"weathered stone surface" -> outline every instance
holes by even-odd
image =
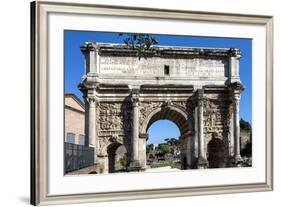
[[[226,72],[227,68],[227,63],[225,60],[203,59],[196,58],[188,59],[179,58],[177,59],[167,59],[159,57],[150,57],[152,58],[138,60],[137,58],[133,57],[114,57],[100,56],[100,63],[99,67],[100,74],[118,75],[127,77],[127,76],[150,77],[164,77],[166,76],[172,78],[189,78],[198,79],[225,78],[227,74]],[[169,66],[169,75],[165,75],[164,70],[164,65]]]
[[[237,95],[242,92],[239,74],[239,61],[240,55],[239,50],[231,49],[182,48],[174,47],[157,47],[153,52],[149,53],[148,58],[139,60],[136,56],[135,52],[123,45],[99,44],[94,44],[89,46],[85,45],[82,49],[87,60],[83,82],[78,86],[86,98],[94,94],[97,101],[95,108],[96,110],[95,121],[97,145],[96,149],[99,168],[99,173],[106,173],[114,171],[112,164],[116,158],[115,154],[119,146],[123,146],[130,163],[127,170],[144,170],[146,166],[146,148],[147,130],[152,123],[160,119],[167,119],[172,121],[179,127],[181,134],[181,142],[182,168],[229,167],[233,157],[237,156],[237,134],[239,130],[233,121],[239,106],[234,100]],[[90,123],[85,123],[86,132],[93,128]],[[170,69],[165,75],[165,67]]]

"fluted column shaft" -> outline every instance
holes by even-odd
[[[203,98],[199,98],[198,101],[198,134],[199,138],[198,142],[199,152],[199,157],[203,157],[203,158],[205,157],[204,146],[204,138],[203,121]]]
[[[234,154],[232,162],[235,166],[240,166],[243,161],[240,154],[240,117],[239,113],[240,109],[240,100],[241,94],[244,89],[243,84],[242,86],[241,82],[235,82],[230,85],[231,95],[233,107],[233,131],[234,150]]]
[[[85,95],[86,106],[85,123],[85,127],[86,143],[84,143],[90,147],[95,149],[95,154],[94,161],[96,162],[97,155],[98,151],[97,129],[97,125],[96,121],[97,117],[97,113],[96,115],[98,101],[97,96],[95,90],[89,90],[87,96]]]
[[[138,149],[139,141],[139,103],[138,94],[132,94],[132,98],[133,112],[133,122],[132,139],[132,157],[133,161],[137,161],[139,157]]]
[[[204,92],[202,89],[197,91],[197,95],[198,95],[197,99],[198,105],[198,126],[198,168],[205,168],[207,167],[207,163],[205,150],[204,133],[204,120],[203,107],[204,99],[203,94],[204,96]]]
[[[88,116],[89,122],[88,136],[89,142],[89,147],[93,147],[96,148],[96,100],[93,98],[89,98],[89,118]]]
[[[139,120],[139,110],[137,102],[136,104],[133,104],[133,160],[138,160],[138,140],[139,128],[138,124]]]
[[[233,101],[234,107],[233,105],[234,121],[234,128],[233,126],[234,132],[234,154],[236,162],[241,160],[240,149],[240,118],[239,114],[240,104],[240,93],[234,93],[233,97]]]

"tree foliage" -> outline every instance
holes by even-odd
[[[127,155],[125,154],[120,160],[120,164],[125,168],[129,166],[129,160]]]
[[[161,144],[159,144],[158,148],[162,155],[163,154],[164,155],[171,152],[171,148],[169,144],[163,143]]]
[[[171,146],[170,149],[170,153],[174,154],[175,153],[179,150],[180,142],[178,139],[174,138],[166,138],[165,141]]]
[[[251,131],[251,127],[252,128],[250,123],[246,121],[241,118],[240,121],[240,129],[243,130]]]
[[[252,155],[252,131],[251,133],[252,128],[250,123],[246,121],[241,118],[240,121],[240,128],[241,130],[245,130],[249,132],[250,132],[250,138],[247,142],[244,149],[242,150],[241,151],[241,155],[244,156],[251,157]]]
[[[158,44],[158,41],[152,36],[148,34],[125,34],[121,33],[120,36],[124,36],[123,41],[126,45],[137,52],[137,56],[139,60],[143,57],[143,58],[147,59],[147,52],[154,50],[150,47],[153,45]]]
[[[175,146],[179,145],[179,140],[175,138],[167,138],[163,140],[165,141],[169,144],[173,146]]]

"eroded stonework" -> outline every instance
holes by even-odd
[[[214,132],[221,136],[218,137],[222,138],[223,137],[223,133],[228,133],[229,130],[230,120],[229,108],[231,104],[230,104],[228,100],[223,100],[222,98],[218,99],[210,99],[206,98],[206,100],[204,104],[204,130],[206,134]]]
[[[171,72],[174,72],[174,77],[180,76],[185,77],[217,77],[224,78],[226,74],[225,73],[225,67],[228,67],[227,61],[223,60],[218,61],[217,59],[201,59],[197,58],[191,59],[182,58],[172,59],[165,59],[165,61],[160,57],[154,57],[149,61],[143,59],[139,60],[134,57],[126,57],[121,59],[117,56],[118,57],[105,57],[101,58],[100,67],[100,73],[105,74],[125,76],[131,75],[146,76],[160,76],[164,75],[163,69],[158,66],[163,62],[167,65],[173,66],[170,68]],[[124,65],[124,61],[128,63],[128,65]],[[209,70],[213,68],[213,70]]]
[[[140,123],[143,123],[144,121],[148,116],[152,112],[157,108],[161,108],[160,107],[162,103],[163,102],[158,102],[144,101],[146,102],[141,102],[140,109],[139,108],[140,112]]]
[[[101,154],[106,154],[106,150],[109,145],[115,142],[117,142],[124,145],[125,141],[123,140],[130,141],[125,137],[129,137],[131,132],[132,122],[131,110],[132,108],[130,104],[119,103],[109,102],[100,102],[98,107],[97,114],[99,118],[97,123],[98,125],[99,152]]]
[[[149,54],[147,59],[138,60],[135,52],[122,45],[88,43],[81,47],[87,61],[84,78],[78,88],[83,92],[85,100],[89,100],[86,106],[85,132],[89,145],[96,148],[96,159],[100,169],[98,173],[114,172],[115,157],[123,158],[115,154],[120,151],[127,157],[129,163],[128,170],[146,170],[146,143],[149,138],[147,132],[150,125],[161,119],[167,119],[175,123],[180,130],[181,160],[182,169],[197,168],[239,166],[241,159],[239,145],[240,130],[238,125],[239,119],[239,108],[240,94],[243,90],[239,75],[239,63],[240,53],[235,49],[220,49],[165,47],[156,47],[153,53]]]

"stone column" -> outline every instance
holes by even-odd
[[[198,97],[197,96],[198,112],[198,133],[198,168],[205,168],[207,167],[207,163],[205,150],[204,135],[204,125],[203,106],[204,96],[203,98],[204,92],[202,89],[198,89],[197,93]]]
[[[90,134],[88,136],[89,140],[89,147],[93,147],[96,148],[96,116],[96,100],[93,98],[88,98],[89,102],[89,118],[88,116],[89,121],[88,125],[89,125],[88,133]]]
[[[98,154],[96,155],[97,163],[95,163],[96,172],[99,174],[108,174],[109,172],[109,167],[108,154],[106,153],[102,153],[104,154]]]
[[[236,166],[240,166],[243,160],[242,159],[240,153],[240,114],[239,116],[240,110],[240,95],[243,90],[244,89],[242,84],[238,82],[233,84],[232,85],[232,91],[233,109],[233,124],[234,142],[234,157],[233,162]]]
[[[97,135],[96,122],[97,117],[96,113],[97,101],[97,97],[95,89],[93,90],[88,90],[88,93],[86,98],[85,98],[87,102],[87,106],[86,113],[87,113],[85,123],[85,133],[87,141],[86,144],[90,147],[95,148],[95,155],[94,160],[96,164],[96,160],[98,151]]]
[[[197,164],[198,160],[198,153],[199,155],[198,148],[198,138],[199,140],[198,131],[198,110],[197,103],[195,103],[194,114],[194,129],[193,146],[193,155],[192,164],[192,168],[195,168],[198,163]]]
[[[95,155],[94,160],[97,165],[97,154],[99,153],[98,144],[96,122],[97,117],[96,114],[97,102],[96,89],[99,84],[99,80],[98,76],[99,72],[99,45],[94,42],[86,42],[85,45],[81,46],[81,51],[85,57],[84,74],[82,78],[82,82],[78,85],[79,90],[84,94],[85,104],[85,130],[86,144],[90,147],[95,148]]]
[[[135,89],[133,89],[131,94],[132,108],[133,106],[132,113],[133,111],[132,118],[133,116],[132,131],[132,137],[131,141],[132,149],[132,161],[130,166],[130,170],[136,170],[140,169],[139,156],[139,90]]]
[[[103,171],[98,173],[107,174],[109,173],[109,166],[108,155],[106,154],[102,155],[99,155],[99,158],[101,162],[102,163],[104,164],[100,166],[102,170]]]

